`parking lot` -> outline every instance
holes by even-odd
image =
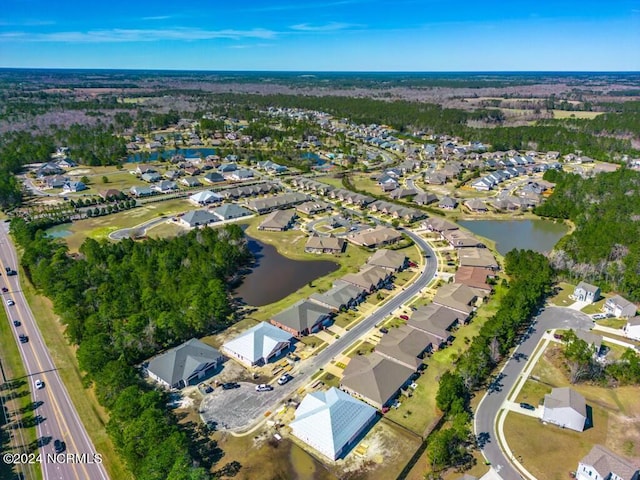
[[[201,419],[212,428],[219,430],[228,429],[235,429],[246,426],[249,419],[258,419],[282,392],[277,384],[272,391],[259,392],[255,390],[256,384],[239,381],[240,387],[235,389],[225,390],[220,387],[215,388],[213,392],[206,395],[202,401],[200,408]]]

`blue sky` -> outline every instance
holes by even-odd
[[[171,69],[224,70],[361,71],[498,71],[539,70],[640,71],[640,0],[395,0],[279,0],[263,1],[203,0],[199,1],[123,0],[3,0],[0,12],[0,67]]]

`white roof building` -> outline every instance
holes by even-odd
[[[292,337],[290,334],[266,322],[262,322],[257,325],[249,329],[233,339],[225,343],[222,347],[223,352],[247,366],[257,365],[267,363],[273,358],[278,356],[282,351],[289,347]]]
[[[197,205],[205,205],[221,201],[224,198],[220,194],[212,192],[208,190],[203,191],[199,192],[190,196],[189,199],[191,202]]]
[[[345,455],[354,442],[371,424],[376,415],[376,409],[334,387],[327,391],[319,391],[308,394],[300,404],[295,413],[295,419],[290,425],[293,435],[330,459],[335,460]]]

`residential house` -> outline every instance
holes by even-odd
[[[36,177],[40,179],[52,175],[59,175],[64,173],[64,169],[57,164],[52,162],[48,162],[41,166],[36,170]]]
[[[218,183],[226,181],[225,180],[225,179],[220,173],[214,172],[210,172],[203,176],[204,181],[210,184]]]
[[[85,190],[88,188],[82,181],[72,181],[65,183],[62,188],[64,193],[65,192],[77,192]]]
[[[415,371],[421,369],[425,352],[431,351],[432,345],[432,338],[426,333],[412,328],[408,326],[401,326],[398,328],[392,328],[381,338],[380,342],[376,345],[375,350],[380,355],[407,367]]]
[[[181,179],[180,178],[180,183],[188,187],[193,188],[201,186],[202,184],[198,178],[192,177],[185,177]]]
[[[333,315],[333,310],[305,299],[297,302],[287,309],[274,316],[270,321],[271,324],[287,332],[296,337],[301,337],[322,330],[331,323]]]
[[[151,183],[157,182],[161,180],[162,178],[160,174],[156,172],[149,172],[149,171],[141,175],[141,179],[146,182]]]
[[[222,163],[218,168],[219,173],[229,173],[234,171],[238,169],[237,164],[235,163]]]
[[[619,456],[603,446],[596,444],[592,448],[588,454],[580,460],[575,475],[576,480],[640,480],[640,466],[637,461],[632,462]]]
[[[135,173],[138,175],[142,175],[148,173],[157,173],[157,170],[155,166],[147,164],[143,164],[141,163],[136,166]]]
[[[402,239],[402,235],[397,230],[387,227],[380,226],[364,230],[347,235],[347,240],[353,244],[370,248],[378,247],[395,243]]]
[[[309,200],[309,196],[298,192],[291,193],[289,193],[271,197],[254,199],[247,202],[247,207],[259,214],[269,213],[270,212],[277,209],[289,208]]]
[[[600,356],[602,347],[602,343],[603,337],[592,332],[587,330],[581,329],[575,330],[575,334],[577,338],[586,342],[588,346],[592,348],[594,353],[594,357]]]
[[[425,177],[425,182],[432,185],[443,185],[446,183],[447,179],[442,173],[435,172],[430,174]]]
[[[603,312],[608,315],[612,315],[617,318],[624,317],[628,318],[636,315],[637,309],[636,305],[619,295],[616,295],[607,299],[603,307]]]
[[[478,199],[471,199],[464,202],[465,207],[469,209],[471,212],[478,213],[484,213],[488,212],[488,208],[486,204],[482,200]]]
[[[203,206],[219,202],[224,198],[219,193],[215,193],[209,190],[205,190],[194,194],[189,197],[189,201],[199,206]]]
[[[224,343],[221,350],[227,355],[237,360],[246,366],[251,367],[255,365],[263,365],[276,358],[283,352],[289,348],[293,337],[288,333],[266,322],[262,322],[257,325],[247,330],[238,336]]]
[[[47,188],[63,188],[65,184],[71,180],[69,178],[61,175],[52,175],[44,178],[44,182]]]
[[[475,248],[461,248],[457,250],[458,256],[458,261],[461,266],[465,266],[486,268],[492,270],[499,270],[499,264],[489,249],[483,248]]]
[[[400,187],[402,188],[397,188],[390,192],[389,195],[392,199],[403,199],[407,197],[414,196],[418,193],[415,189],[411,188],[406,188]]]
[[[294,222],[297,217],[294,209],[288,209],[286,210],[277,210],[272,212],[262,221],[258,227],[259,230],[274,231],[283,231],[287,230],[293,226]]]
[[[402,388],[410,383],[415,370],[374,352],[366,356],[356,356],[351,359],[344,371],[340,386],[343,390],[358,398],[363,400],[379,409],[389,405]]]
[[[337,280],[329,290],[323,293],[314,293],[309,298],[310,301],[331,309],[334,311],[347,310],[355,307],[363,301],[366,295],[367,291],[363,288],[341,280]]]
[[[178,223],[183,226],[189,228],[195,228],[208,225],[219,221],[219,218],[209,212],[205,210],[192,210],[179,217]]]
[[[167,388],[183,388],[187,386],[196,384],[209,375],[220,366],[224,359],[223,355],[216,349],[194,338],[151,359],[146,368],[149,377]]]
[[[248,169],[238,169],[225,175],[225,177],[231,180],[236,181],[245,181],[250,179],[254,177],[254,172]]]
[[[439,208],[451,210],[457,208],[458,204],[458,202],[456,199],[446,196],[439,200],[438,206]]]
[[[144,186],[134,186],[130,188],[130,194],[136,197],[140,197],[149,196],[154,194],[150,187]]]
[[[486,282],[488,278],[494,278],[494,275],[490,271],[485,268],[466,266],[460,266],[456,272],[454,280],[456,284],[463,284],[472,288],[481,290],[488,294],[493,290],[492,286]]]
[[[113,188],[109,189],[103,190],[98,193],[100,197],[104,200],[111,200],[120,198],[123,194],[120,190],[114,189]]]
[[[309,216],[326,211],[332,207],[329,203],[321,201],[310,201],[302,203],[296,206],[296,211],[303,214]]]
[[[235,204],[224,204],[212,210],[212,213],[221,220],[229,220],[243,217],[252,215],[251,211],[245,208]]]
[[[475,303],[478,298],[484,296],[484,292],[481,293],[470,287],[464,284],[450,283],[439,288],[433,300],[434,304],[443,306],[462,313],[468,316],[475,310]]]
[[[67,157],[60,159],[55,162],[58,166],[64,169],[72,168],[77,166],[77,163]]]
[[[379,249],[368,259],[367,264],[379,267],[394,272],[400,271],[406,267],[408,260],[405,254],[399,252],[386,249]]]
[[[457,249],[468,248],[485,248],[486,246],[479,240],[471,234],[463,230],[446,230],[441,233],[441,237],[449,243],[453,247]]]
[[[181,174],[179,171],[173,170],[168,170],[162,175],[165,179],[169,180],[174,181],[179,178]]]
[[[640,340],[640,316],[634,316],[628,320],[626,324],[623,328],[626,337],[636,340]]]
[[[440,349],[444,345],[448,343],[452,338],[451,330],[458,325],[463,323],[467,320],[468,315],[453,309],[432,303],[414,311],[407,323],[408,326],[418,331],[424,332],[430,336],[434,350]]]
[[[585,398],[581,394],[569,387],[553,388],[551,394],[545,394],[542,418],[543,421],[554,424],[562,428],[567,428],[581,432],[584,430],[587,419],[587,410]]]
[[[421,224],[428,230],[433,232],[442,233],[449,230],[458,230],[459,228],[457,225],[442,218],[436,217],[430,217]]]
[[[581,281],[576,287],[573,294],[574,298],[578,301],[593,303],[597,301],[600,297],[600,291],[599,287]]]
[[[433,203],[438,202],[438,198],[435,194],[426,192],[421,192],[423,193],[419,193],[413,198],[413,202],[419,205],[429,205]]]
[[[289,425],[293,435],[310,446],[316,451],[333,461],[345,456],[376,418],[376,410],[365,403],[332,386],[328,391],[317,391],[307,394],[296,410],[294,419]]]
[[[305,252],[309,253],[326,254],[338,254],[343,252],[346,244],[346,242],[343,238],[339,238],[332,235],[326,236],[321,236],[313,232],[309,237],[305,246]]]
[[[177,186],[175,182],[167,180],[163,180],[152,186],[151,185],[151,189],[160,193],[168,193],[177,190]]]

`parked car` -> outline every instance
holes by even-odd
[[[408,263],[409,267],[410,267],[414,268],[418,266],[417,265],[415,262],[410,262]]]
[[[561,334],[557,334],[557,333],[553,335],[555,339],[559,340],[563,340],[564,338],[565,337]]]
[[[404,320],[409,320],[409,316],[407,315],[399,315],[399,319],[400,318]]]
[[[284,374],[279,378],[277,383],[280,385],[283,385],[289,382],[289,381],[294,378],[292,376],[288,374]]]
[[[238,388],[240,388],[240,384],[236,382],[225,382],[227,383],[223,383],[222,386],[223,390],[228,390]]]
[[[7,276],[13,276],[17,275],[17,271],[10,269],[8,269],[7,272]]]
[[[8,288],[6,287],[2,287],[2,293],[6,293],[8,292]]]
[[[35,386],[37,389],[41,389],[44,388],[44,382],[41,380],[39,379],[35,381]]]
[[[15,303],[12,299],[8,299],[10,300],[6,300],[8,301],[6,302],[8,306],[12,306],[16,304]]]
[[[11,267],[5,267],[5,270],[7,273],[11,271]]]
[[[523,402],[521,404],[520,402],[520,407],[524,409],[531,410],[535,410],[535,407],[529,403]]]
[[[383,327],[379,329],[380,332],[384,334],[386,334],[390,331],[385,327]]]
[[[17,327],[21,326],[21,322],[18,320],[13,320],[13,324],[16,328]]]
[[[592,319],[595,320],[605,319],[606,317],[606,315],[604,314],[594,314],[593,316],[592,314]]]
[[[21,343],[27,343],[28,341],[28,336],[22,334],[18,336]]]
[[[54,442],[54,449],[56,453],[62,453],[66,449],[66,445],[64,441],[57,439]]]
[[[260,392],[269,391],[273,390],[273,386],[266,384],[261,384],[256,386],[256,391]]]

